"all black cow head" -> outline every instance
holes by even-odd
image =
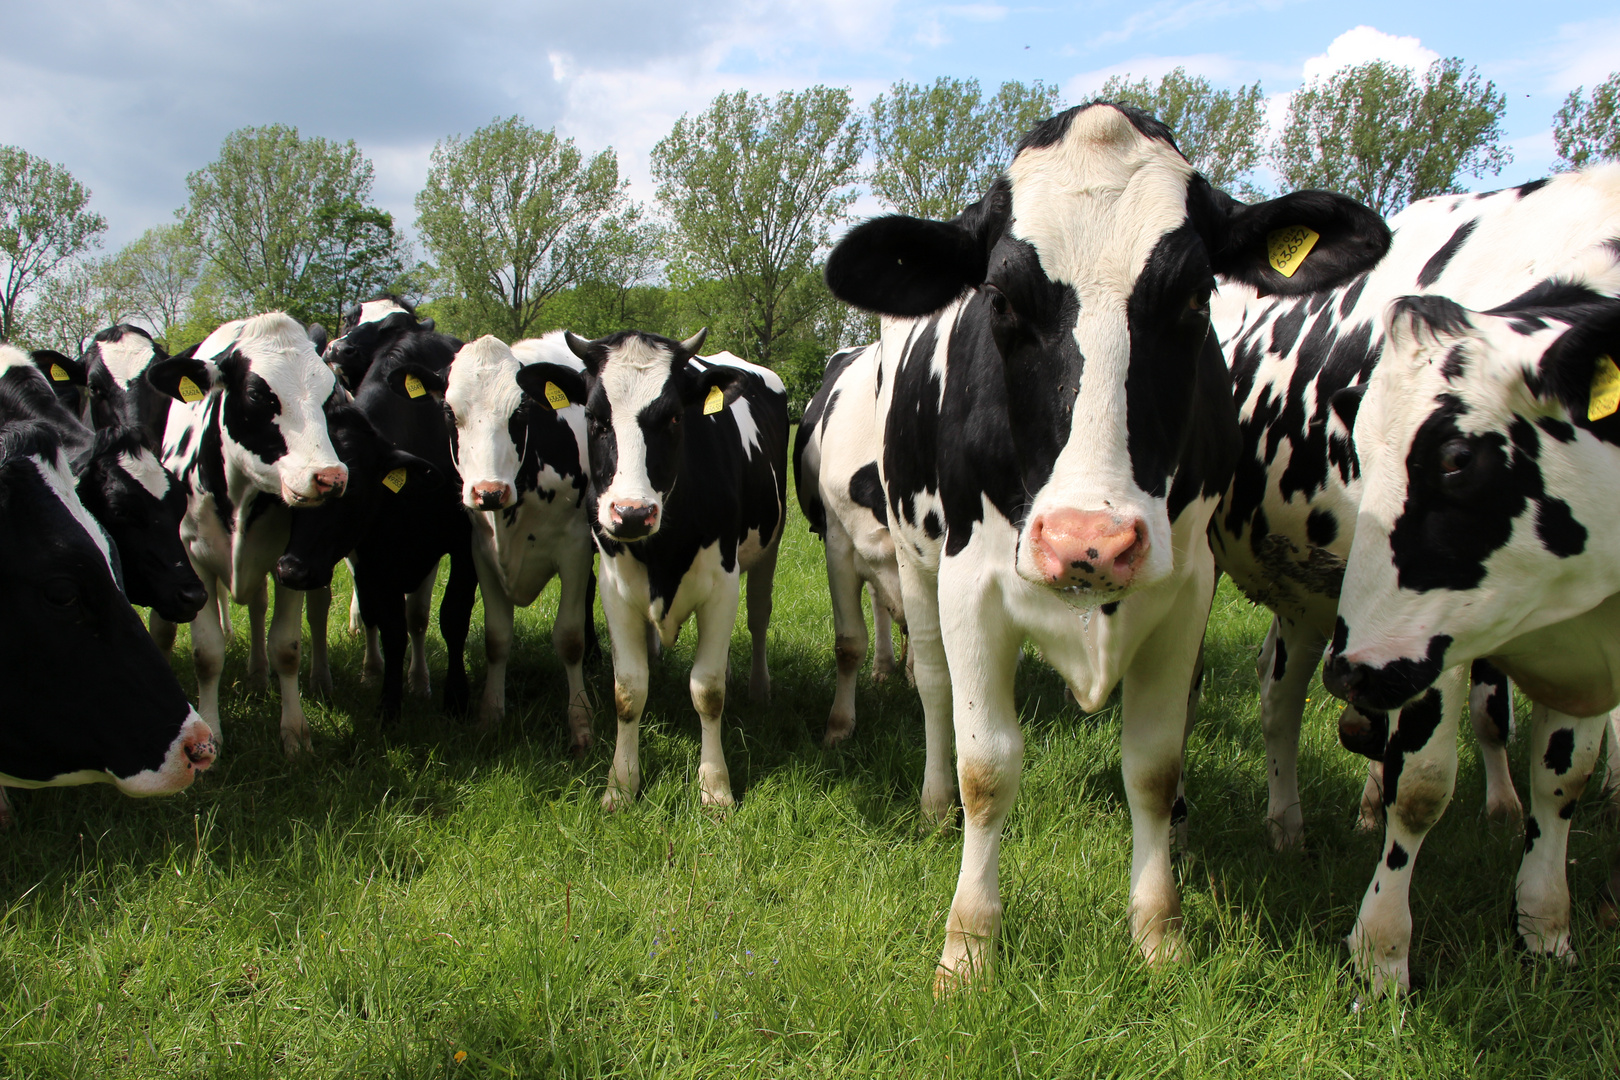
[[[949,222],[883,216],[852,229],[830,254],[825,277],[835,296],[889,316],[922,317],[954,305],[952,346],[1000,359],[1018,467],[1030,499],[1020,527],[1016,570],[1024,579],[1102,602],[1161,579],[1171,572],[1169,489],[1190,430],[1199,363],[1220,363],[1209,333],[1208,301],[1218,275],[1276,294],[1299,294],[1337,284],[1374,264],[1388,247],[1390,233],[1376,213],[1345,196],[1303,191],[1247,206],[1212,188],[1182,157],[1164,125],[1131,108],[1095,102],[1044,121],[1024,138],[1011,165],[983,199]]]

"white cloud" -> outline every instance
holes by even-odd
[[[1330,43],[1325,53],[1306,59],[1301,76],[1307,82],[1328,77],[1341,69],[1367,64],[1379,59],[1420,73],[1440,58],[1438,53],[1423,46],[1417,37],[1390,35],[1371,26],[1361,25],[1341,34]]]
[[[1546,91],[1563,96],[1581,85],[1589,89],[1606,79],[1620,67],[1620,18],[1559,26],[1558,43],[1553,50],[1555,68],[1547,80]]]

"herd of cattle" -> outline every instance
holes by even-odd
[[[1183,953],[1170,842],[1185,829],[1182,760],[1201,685],[1203,634],[1220,572],[1276,615],[1259,661],[1272,838],[1279,848],[1302,842],[1296,755],[1307,686],[1326,650],[1325,683],[1345,702],[1340,739],[1372,759],[1362,817],[1385,828],[1384,848],[1348,943],[1375,992],[1409,986],[1410,882],[1417,849],[1452,797],[1464,698],[1486,763],[1488,812],[1524,822],[1515,929],[1529,953],[1572,958],[1565,843],[1620,689],[1620,165],[1495,192],[1424,200],[1387,222],[1348,197],[1311,190],[1246,206],[1215,189],[1184,160],[1163,125],[1131,109],[1095,102],[1040,123],[984,198],[949,222],[883,216],[852,229],[830,254],[825,278],[838,298],[882,316],[879,341],[834,355],[792,447],[799,504],[824,543],[835,624],[836,685],[825,740],[835,746],[855,729],[855,680],[869,650],[861,591],[874,596],[878,676],[895,668],[889,625],[901,625],[926,722],[922,817],[939,824],[963,807],[963,858],[937,978],[943,991],[987,972],[1001,920],[997,853],[1022,768],[1013,673],[1028,640],[1089,711],[1122,687],[1122,766],[1133,830],[1130,932],[1150,963]],[[786,512],[788,418],[783,383],[768,369],[645,332],[461,343],[391,296],[357,306],[331,343],[279,312],[234,322],[172,358],[133,325],[104,330],[80,359],[0,346],[0,646],[8,702],[0,733],[0,783],[27,787],[109,780],[133,795],[179,791],[215,759],[222,736],[219,690],[233,601],[250,614],[250,677],[278,676],[287,753],[310,746],[297,683],[306,600],[313,687],[330,688],[325,636],[333,567],[346,557],[386,721],[428,680],[424,642],[439,561],[451,560],[438,618],[447,650],[446,711],[471,707],[464,655],[475,591],[483,597],[487,667],[479,719],[500,720],[515,610],[561,579],[552,643],[567,674],[567,723],[576,756],[593,741],[582,663],[594,649],[593,588],[609,628],[618,732],[603,805],[634,800],[650,658],[696,615],[690,694],[701,721],[701,800],[732,804],[721,736],[728,651],[746,572],[752,697],[767,698],[772,579]],[[1507,771],[1512,678],[1534,704],[1527,815]],[[199,690],[193,710],[166,661],[178,622],[189,622]],[[1620,781],[1619,726],[1609,752],[1610,782]]]

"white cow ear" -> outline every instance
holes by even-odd
[[[1469,312],[1449,298],[1431,295],[1405,296],[1392,302],[1387,312],[1386,351],[1414,365],[1432,362],[1442,345],[1468,335],[1472,326]]]

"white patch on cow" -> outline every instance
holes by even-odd
[[[360,305],[360,314],[356,325],[380,321],[395,312],[402,312],[406,309],[391,299],[384,298],[365,302]]]
[[[28,354],[12,345],[0,343],[0,376],[2,376],[13,367],[33,367],[32,359]]]
[[[248,361],[250,372],[262,378],[276,395],[282,408],[274,421],[288,449],[276,462],[263,462],[227,438],[228,453],[253,476],[254,486],[265,492],[279,494],[290,505],[321,497],[314,478],[319,471],[342,466],[330,440],[323,408],[337,383],[333,371],[321,361],[302,325],[284,313],[276,312],[253,317],[241,324],[234,346]]]
[[[786,394],[785,384],[774,370],[747,361],[727,351],[722,351],[717,353],[695,358],[706,364],[713,365],[724,365],[748,371],[759,377],[769,389],[778,394]]]
[[[157,499],[162,500],[169,491],[170,483],[169,475],[155,457],[145,447],[133,452],[121,452],[119,456],[119,464],[128,474]]]
[[[638,418],[641,412],[660,397],[671,374],[672,357],[666,348],[639,336],[627,339],[606,357],[600,368],[599,379],[610,404],[611,422],[617,448],[617,469],[598,501],[598,520],[603,529],[612,529],[611,508],[614,503],[634,502],[652,506],[661,512],[663,494],[654,489],[647,472],[647,448]]]
[[[76,494],[76,483],[66,462],[59,453],[56,460],[48,462],[41,457],[29,457],[47,486],[85,530],[101,552],[115,581],[119,578],[114,569],[108,537],[102,527],[87,511]]]
[[[463,478],[463,504],[476,509],[478,505],[472,489],[476,483],[506,483],[515,496],[522,449],[513,443],[508,423],[522,405],[522,391],[515,379],[520,366],[513,349],[492,335],[486,335],[462,347],[449,368],[445,400],[453,412],[457,429],[458,470]]]
[[[153,342],[139,333],[127,330],[118,341],[103,340],[97,343],[97,348],[103,364],[118,385],[126,389],[148,369],[155,354]]]
[[[1073,335],[1085,363],[1069,438],[1031,508],[1028,520],[1059,508],[1106,512],[1146,523],[1149,553],[1134,575],[1134,586],[1148,586],[1171,572],[1170,529],[1166,499],[1151,497],[1134,483],[1127,433],[1126,380],[1131,357],[1127,305],[1139,275],[1161,238],[1185,222],[1187,186],[1194,170],[1168,143],[1142,135],[1120,111],[1110,107],[1091,107],[1076,114],[1064,136],[1053,145],[1023,150],[1006,171],[1012,187],[1012,234],[1031,243],[1048,278],[1073,287],[1080,303]],[[1020,544],[1019,573],[1032,582],[1044,581],[1027,544]]]
[[[751,409],[746,398],[739,396],[729,408],[737,425],[741,441],[746,452],[751,457],[761,448],[759,429],[752,416]]]

